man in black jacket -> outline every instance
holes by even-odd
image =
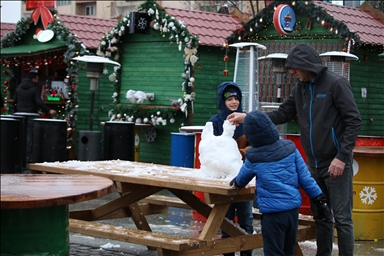
[[[37,113],[39,107],[40,108],[51,115],[56,114],[56,111],[51,109],[42,101],[41,96],[41,90],[37,84],[38,80],[38,70],[33,68],[28,72],[28,77],[23,79],[19,86],[17,87],[14,99],[14,103],[16,104],[16,108],[17,112],[33,113]]]
[[[19,86],[17,87],[14,98],[14,103],[16,106],[16,111],[24,113],[37,113],[40,107],[44,111],[52,115],[56,114],[55,110],[51,109],[42,101],[41,96],[41,90],[37,84],[38,80],[38,69],[33,68],[28,72],[28,77],[23,79]],[[33,127],[33,121],[28,121],[27,134],[27,151],[26,149],[27,157],[27,161],[29,161],[31,157],[32,149]]]
[[[352,153],[362,122],[349,82],[343,77],[330,71],[324,67],[316,50],[306,43],[299,43],[290,50],[285,65],[299,80],[292,90],[291,94],[280,106],[278,110],[267,113],[274,124],[282,124],[292,120],[297,114],[301,133],[301,143],[305,152],[307,164],[312,176],[316,181],[328,199],[328,203],[333,211],[338,238],[339,255],[352,256],[354,248],[354,240],[352,214],[353,192],[353,184]],[[317,246],[317,256],[331,256],[334,236],[334,224],[323,220],[320,215],[320,211],[311,199],[311,208],[316,224]],[[232,113],[227,119],[231,122],[235,123],[243,122],[245,114],[239,113]]]

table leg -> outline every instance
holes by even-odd
[[[169,189],[169,191],[175,195],[193,209],[203,216],[207,218],[212,214],[212,208],[204,202],[202,201],[192,193],[188,191],[181,190],[175,189]],[[247,233],[237,227],[229,220],[222,217],[220,222],[219,227],[232,237],[237,236],[247,235]],[[225,216],[229,206],[230,202],[218,204],[215,205],[227,205],[227,209],[223,212]],[[217,231],[211,231],[216,233]],[[207,226],[208,219],[206,223]]]
[[[213,238],[214,238],[222,223],[229,208],[230,204],[218,204],[213,207],[211,212],[201,233],[199,237],[199,239],[204,240],[209,240]]]

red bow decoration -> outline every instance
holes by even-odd
[[[240,27],[236,26],[238,27],[236,28],[239,35],[242,31],[245,31],[245,28],[244,27]]]
[[[56,1],[54,0],[45,1],[43,0],[26,0],[26,10],[34,10],[31,15],[31,19],[34,20],[34,24],[36,25],[40,16],[45,30],[47,28],[48,24],[49,23],[53,21],[52,13],[48,10],[51,9],[55,9],[56,7]]]

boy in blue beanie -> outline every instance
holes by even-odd
[[[309,197],[313,198],[323,208],[323,218],[332,221],[332,214],[326,204],[326,199],[316,181],[312,178],[302,157],[293,142],[289,140],[279,140],[279,135],[276,127],[267,115],[259,111],[252,111],[245,116],[243,128],[251,148],[246,151],[246,159],[237,176],[229,184],[239,188],[246,186],[256,175],[256,187],[255,196],[261,216],[261,227],[264,246],[264,255],[268,256],[285,255],[294,255],[294,251],[298,226],[298,210],[302,203],[299,187],[302,187]]]

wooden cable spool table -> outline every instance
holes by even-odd
[[[109,179],[97,176],[86,175],[48,174],[1,174],[1,255],[68,255],[69,251],[69,235],[68,230],[69,214],[68,205],[79,202],[90,200],[104,196],[112,192],[114,188],[113,182]]]

